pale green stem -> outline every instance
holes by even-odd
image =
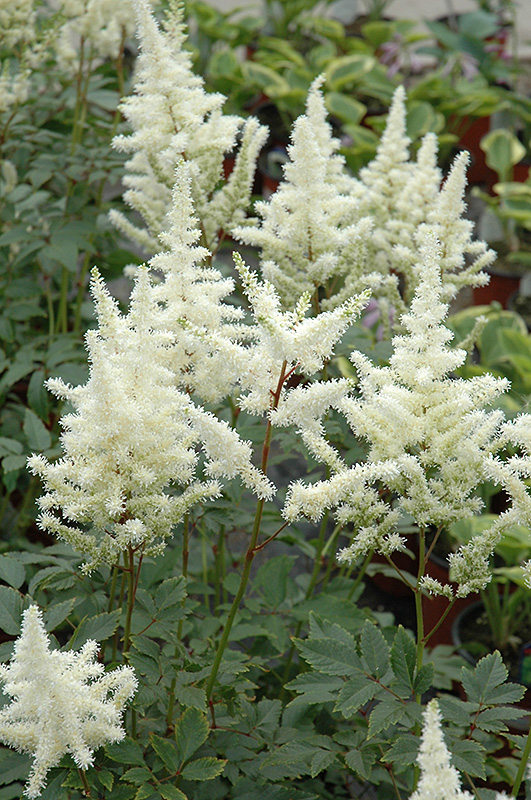
[[[528,765],[531,753],[531,726],[527,736],[527,737],[525,746],[522,755],[519,766],[511,792],[511,796],[516,798],[518,794],[526,769]]]
[[[249,579],[252,564],[256,551],[261,524],[265,499],[260,499],[257,505],[250,543],[246,551],[244,565],[238,589],[228,614],[223,633],[215,657],[211,673],[206,688],[206,697],[210,700],[224,653],[228,643],[232,626],[245,592]],[[262,453],[261,470],[266,475],[269,457],[272,433],[272,425],[268,418]],[[280,375],[271,408],[275,409],[278,405],[280,398],[282,387],[286,377],[287,365],[285,361],[282,366]]]
[[[186,582],[188,571],[189,547],[189,537],[190,533],[189,526],[189,513],[184,516],[183,532],[182,555],[182,575]],[[174,676],[171,682],[168,698],[168,708],[166,718],[167,727],[171,727],[173,716],[173,712],[175,701],[176,676]],[[177,642],[174,653],[174,661],[176,661],[179,655],[179,650],[182,639],[183,623],[184,619],[180,619],[178,623],[177,632]],[[181,608],[184,609],[186,601],[186,594],[181,602]]]

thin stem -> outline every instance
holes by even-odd
[[[517,797],[524,775],[531,753],[531,729],[530,727],[527,737],[525,746],[521,758],[519,766],[511,792],[511,796],[515,798]]]
[[[356,578],[353,582],[352,586],[347,597],[348,600],[351,600],[357,589],[364,577],[369,564],[371,562],[374,550],[370,550],[363,563],[360,569]]]
[[[86,775],[86,771],[80,768],[77,768],[83,784],[83,792],[86,797],[91,797],[91,791]]]
[[[256,510],[250,542],[245,555],[244,566],[242,572],[238,589],[228,614],[223,632],[214,660],[211,673],[206,688],[207,699],[211,698],[215,682],[229,638],[233,623],[244,595],[249,579],[252,563],[257,550],[258,539],[260,531],[265,499],[259,499]],[[266,474],[271,445],[272,427],[270,419],[268,418],[262,451],[261,468],[263,473]],[[284,360],[281,370],[276,390],[273,395],[271,408],[275,409],[278,405],[283,385],[286,378],[287,364]]]
[[[415,603],[417,630],[417,651],[416,666],[417,672],[421,669],[423,660],[424,644],[424,625],[422,605],[422,593],[420,587],[421,578],[424,576],[425,554],[426,549],[425,538],[425,529],[420,527],[419,534],[419,555],[417,581],[414,591],[415,595]],[[421,704],[421,696],[416,694],[416,703]]]

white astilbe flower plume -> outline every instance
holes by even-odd
[[[235,345],[224,347],[227,359],[234,359],[242,394],[238,402],[242,408],[254,414],[262,413],[271,407],[271,393],[275,391],[281,374],[288,376],[296,370],[307,376],[315,374],[332,356],[334,346],[368,302],[369,292],[361,293],[331,312],[324,312],[313,318],[304,318],[310,303],[310,294],[303,295],[293,311],[282,311],[279,297],[273,285],[260,279],[243,262],[236,252],[234,258],[251,311],[254,322],[253,333],[254,340],[247,350]],[[285,386],[279,399],[286,395]]]
[[[237,377],[234,367],[216,345],[219,340],[239,340],[249,327],[238,325],[244,311],[222,300],[234,290],[234,280],[223,277],[218,270],[206,265],[210,253],[198,243],[201,237],[192,202],[190,167],[189,162],[181,162],[176,169],[176,181],[172,196],[172,205],[168,216],[169,230],[162,233],[160,238],[165,250],[152,258],[148,264],[162,276],[162,281],[153,287],[153,296],[158,305],[157,327],[171,332],[175,336],[172,351],[172,369],[176,375],[179,386],[188,391],[193,391],[206,402],[217,401],[228,394],[236,383]]]
[[[215,478],[241,476],[242,480],[261,496],[271,497],[272,486],[262,473],[250,464],[251,449],[229,426],[196,407],[187,395],[177,389],[171,369],[172,337],[168,331],[153,330],[151,326],[156,313],[148,271],[144,268],[138,271],[128,314],[122,316],[115,301],[110,297],[97,271],[93,271],[92,289],[100,328],[88,332],[86,338],[90,362],[90,378],[84,386],[72,387],[57,379],[50,379],[46,385],[58,397],[70,401],[75,411],[60,420],[64,430],[61,440],[65,456],[52,464],[42,455],[28,459],[28,467],[43,480],[46,492],[38,501],[41,511],[38,524],[69,542],[77,551],[89,555],[86,571],[103,562],[113,565],[125,549],[145,547],[151,553],[159,553],[174,527],[194,504],[220,495],[218,480],[203,480],[196,476],[197,446],[203,447],[207,458],[206,473]]]
[[[358,200],[347,192],[355,182],[346,173],[343,158],[337,154],[339,143],[332,135],[332,130],[326,119],[326,112],[320,88],[322,76],[312,84],[308,99],[308,114],[299,117],[293,125],[291,144],[288,148],[289,160],[284,167],[285,178],[269,200],[256,203],[255,208],[260,220],[246,226],[236,228],[234,232],[238,239],[261,250],[261,267],[264,278],[274,285],[286,308],[293,309],[302,293],[308,292],[313,295],[316,313],[319,309],[316,289],[323,287],[327,298],[332,292],[332,281],[341,283],[343,276],[355,269],[354,265],[363,266],[363,239],[371,225],[370,220],[360,220],[359,224],[354,224]],[[349,296],[367,288],[367,276],[359,269],[356,283],[350,283]],[[340,304],[330,301],[327,308]]]
[[[472,794],[461,789],[461,781],[457,769],[451,765],[449,752],[443,737],[440,711],[436,700],[431,700],[424,711],[424,717],[421,741],[417,762],[420,768],[420,776],[416,791],[411,796],[410,800],[473,800]]]
[[[365,259],[372,269],[388,277],[374,294],[387,296],[398,312],[407,309],[422,278],[422,261],[419,256],[422,245],[422,231],[426,226],[437,234],[441,244],[440,270],[443,288],[441,297],[445,302],[450,301],[463,286],[479,286],[488,282],[488,275],[483,271],[496,257],[484,242],[473,239],[474,223],[463,218],[466,207],[463,200],[466,181],[467,153],[462,153],[457,157],[445,182],[441,188],[441,172],[437,165],[438,138],[432,133],[425,134],[418,151],[416,161],[411,160],[408,151],[410,141],[406,133],[405,91],[399,86],[394,94],[385,129],[375,157],[360,173],[360,179],[353,191],[359,202],[358,212],[360,220],[369,217],[373,223],[365,241]],[[393,273],[403,276],[401,298],[389,278]],[[340,290],[338,300],[344,299]]]
[[[328,480],[311,485],[295,484],[289,489],[284,514],[290,520],[304,515],[317,520],[326,508],[337,507],[337,521],[354,526],[353,544],[340,553],[340,560],[350,561],[367,553],[369,546],[388,554],[402,545],[394,525],[403,513],[411,515],[420,527],[445,525],[480,512],[483,506],[477,487],[489,477],[513,496],[513,505],[483,537],[481,544],[455,556],[455,566],[459,568],[459,593],[463,595],[489,581],[488,559],[505,525],[531,518],[529,499],[522,479],[531,473],[529,421],[526,415],[513,425],[504,423],[503,411],[488,408],[507,387],[509,382],[486,374],[465,380],[451,375],[465,360],[466,352],[448,347],[453,334],[443,325],[449,308],[441,300],[442,289],[439,266],[439,245],[434,235],[425,235],[422,250],[422,278],[408,313],[401,318],[405,334],[393,338],[393,353],[388,367],[376,367],[358,351],[350,355],[358,373],[359,384],[352,389],[342,380],[325,393],[312,387],[295,389],[271,419],[278,424],[296,423],[315,456],[323,458],[335,473]],[[317,425],[330,406],[344,414],[355,436],[369,445],[367,460],[350,467],[334,461]],[[509,440],[518,443],[525,452],[518,462],[503,463],[497,455]]]
[[[87,72],[95,66],[94,62],[103,59],[116,59],[126,39],[134,33],[134,14],[131,0],[124,0],[114,3],[103,0],[60,0],[59,9],[64,21],[58,33],[55,49],[60,67],[67,72],[74,73],[79,69],[81,53],[85,59],[84,67]]]
[[[57,765],[65,754],[70,754],[79,768],[86,770],[93,764],[93,752],[105,744],[122,740],[125,735],[122,725],[123,708],[136,691],[137,683],[132,667],[123,666],[106,673],[103,665],[96,660],[99,645],[94,641],[88,640],[79,652],[51,650],[40,610],[34,604],[24,612],[21,634],[15,643],[10,666],[0,665],[0,680],[3,684],[3,693],[13,699],[0,710],[0,741],[21,752],[32,754],[34,760],[24,794],[31,799],[38,797],[44,788],[48,771]]]
[[[192,179],[192,195],[197,213],[203,225],[204,243],[210,250],[216,245],[219,228],[229,229],[236,221],[240,222],[250,197],[255,160],[266,135],[265,129],[254,120],[243,121],[240,117],[223,115],[221,110],[225,99],[221,94],[205,93],[202,78],[192,73],[191,56],[184,47],[185,40],[182,3],[170,3],[169,19],[165,30],[161,30],[151,11],[147,0],[133,0],[137,21],[141,52],[137,60],[135,93],[122,102],[121,109],[133,130],[131,134],[114,137],[113,147],[133,155],[127,163],[125,201],[143,217],[146,228],[138,228],[122,214],[114,210],[110,216],[120,230],[140,243],[148,252],[155,253],[160,249],[158,237],[167,227],[166,214],[170,207],[176,166],[184,157],[190,164]],[[225,154],[233,150],[240,130],[242,141],[233,174],[227,185],[218,190]]]

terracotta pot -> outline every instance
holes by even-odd
[[[507,309],[513,297],[518,294],[522,275],[517,272],[507,272],[498,270],[494,267],[486,270],[490,275],[490,282],[485,286],[473,288],[473,299],[475,305],[488,305],[494,301],[499,302],[505,310]]]

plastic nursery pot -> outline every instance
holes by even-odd
[[[505,310],[508,308],[512,300],[519,292],[522,275],[521,271],[516,266],[507,264],[507,270],[497,267],[490,267],[485,270],[490,276],[490,281],[486,286],[476,287],[473,290],[473,295],[474,305],[488,305],[495,301],[499,302]]]

